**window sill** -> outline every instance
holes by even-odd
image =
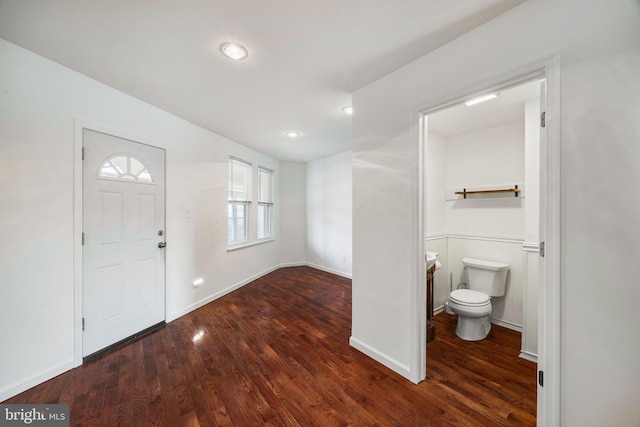
[[[237,244],[236,245],[228,246],[227,248],[227,252],[231,252],[237,250],[249,247],[254,246],[273,241],[275,241],[275,238],[264,238],[266,239],[262,239],[250,242]]]

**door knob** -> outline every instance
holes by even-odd
[[[159,248],[165,248],[166,246],[166,242],[159,242],[158,245]]]

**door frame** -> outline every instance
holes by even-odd
[[[540,60],[493,79],[489,79],[450,94],[439,101],[413,110],[415,137],[418,142],[416,155],[419,159],[417,182],[417,224],[418,232],[413,244],[419,259],[412,292],[411,335],[411,369],[415,383],[425,379],[427,355],[426,342],[426,291],[423,283],[426,272],[426,264],[421,260],[425,251],[425,214],[424,210],[425,190],[424,182],[426,165],[425,160],[424,132],[427,116],[468,99],[475,95],[508,88],[531,80],[538,76],[546,79],[546,135],[541,137],[540,173],[541,179],[540,198],[545,207],[540,213],[541,230],[540,239],[545,242],[545,257],[540,259],[540,277],[538,323],[538,371],[544,371],[544,387],[537,385],[537,425],[560,425],[560,304],[561,292],[560,269],[560,226],[560,176],[560,59],[558,54]]]
[[[164,201],[165,235],[166,233],[166,205],[167,201],[166,192],[166,150],[163,146],[136,135],[81,119],[76,117],[74,124],[74,145],[73,204],[73,227],[74,293],[74,368],[83,364],[83,332],[82,328],[83,308],[83,252],[82,243],[83,221],[83,161],[82,157],[83,141],[83,131],[88,130],[101,133],[157,148],[165,151],[164,167],[165,171]],[[167,304],[167,290],[166,275],[168,255],[165,249],[164,256],[164,318],[166,322]]]

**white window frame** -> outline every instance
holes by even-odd
[[[262,166],[258,166],[258,200],[257,237],[258,240],[266,240],[274,238],[274,199],[273,195],[274,189],[274,171]]]
[[[277,184],[275,180],[275,170],[259,165],[255,166],[243,159],[229,155],[227,226],[227,251],[230,251],[275,240],[276,231],[275,226],[277,222],[275,205]],[[244,239],[236,238],[244,232]],[[237,228],[244,225],[245,229]],[[250,207],[257,204],[257,208]],[[245,224],[239,223],[243,219]],[[239,172],[241,167],[244,173]],[[245,219],[241,217],[244,212]]]
[[[250,242],[251,204],[252,164],[246,161],[235,157],[229,157],[228,206],[227,212],[228,224],[227,244],[229,248],[237,246],[245,245]],[[244,222],[243,227],[244,239],[237,238],[237,236],[239,218],[237,210],[240,208],[244,210]],[[242,168],[244,172],[243,176],[242,183],[236,181],[236,168]],[[232,228],[234,239],[230,238]],[[242,192],[236,189],[241,186]]]

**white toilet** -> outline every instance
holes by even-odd
[[[448,302],[448,306],[458,317],[456,336],[468,341],[477,341],[486,338],[491,328],[489,317],[492,311],[491,297],[500,297],[504,295],[509,264],[470,258],[463,258],[463,263],[467,271],[469,289],[458,289],[451,292]]]

